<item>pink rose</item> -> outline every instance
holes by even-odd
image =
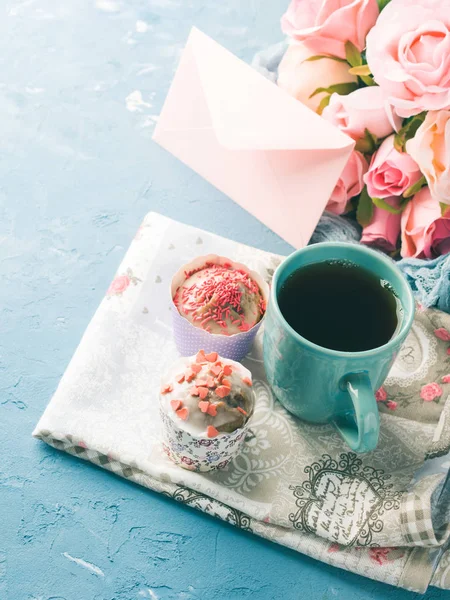
[[[327,205],[326,210],[338,215],[346,213],[348,201],[353,197],[361,193],[364,186],[363,181],[363,177],[368,168],[368,163],[362,154],[357,151],[353,151],[332,193]]]
[[[434,332],[435,336],[444,341],[450,341],[450,333],[444,328],[437,328],[439,329],[435,329]]]
[[[439,111],[430,111],[412,139],[408,140],[406,146],[407,151],[416,161],[427,180],[432,197],[438,202],[450,204],[450,110],[443,110]],[[450,54],[450,37],[448,53]]]
[[[387,397],[387,393],[384,387],[381,387],[376,391],[375,396],[377,402],[382,402],[386,401]]]
[[[322,116],[356,141],[363,137],[366,129],[379,138],[384,138],[393,132],[394,128],[388,115],[386,103],[382,90],[377,85],[358,89],[346,95],[332,94],[329,105],[324,109]],[[396,115],[391,115],[396,131],[400,128],[402,119]]]
[[[377,151],[372,157],[368,172],[364,178],[369,196],[373,198],[386,198],[392,196],[401,196],[409,187],[417,182],[422,176],[421,172],[417,164],[408,154],[399,152],[394,147],[394,136],[392,135],[385,139]]]
[[[387,253],[392,252],[396,249],[398,239],[400,232],[401,215],[391,213],[384,209],[375,206],[371,223],[363,229],[362,236],[360,242],[369,246],[374,246],[382,250]],[[386,199],[388,203],[394,206],[399,203],[397,198]]]
[[[115,278],[110,285],[107,291],[107,295],[111,296],[112,295],[117,295],[121,294],[126,290],[130,283],[130,278],[126,275],[120,275]]]
[[[398,114],[403,117],[408,117],[424,111],[450,108],[450,79],[448,75],[450,70],[450,7],[447,1],[439,0],[392,0],[381,13],[375,25],[367,35],[366,57],[373,76]]]
[[[325,54],[345,58],[345,43],[350,40],[361,52],[365,47],[365,39],[368,32],[374,25],[379,14],[379,8],[376,0],[293,0],[281,20],[282,31],[297,41],[304,42],[313,53],[317,55]]]
[[[425,402],[430,402],[441,396],[443,392],[442,387],[438,384],[433,382],[425,385],[421,389],[420,396]]]
[[[319,87],[327,87],[335,84],[357,82],[357,77],[348,73],[349,65],[326,58],[315,61],[306,60],[314,54],[302,43],[289,46],[278,68],[278,86],[310,108],[316,111],[325,94],[320,93],[310,98],[311,94]]]
[[[406,206],[401,219],[402,238],[401,255],[405,257],[433,258],[450,252],[450,210],[447,211],[446,215],[442,217],[439,203],[432,199],[428,186],[420,190]]]
[[[447,376],[443,376],[441,380],[444,383],[450,383],[450,375],[445,375]]]
[[[394,401],[388,401],[385,406],[390,410],[396,410],[398,405],[398,403]]]

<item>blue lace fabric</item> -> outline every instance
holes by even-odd
[[[414,259],[414,258],[401,260],[397,264],[407,279],[412,289],[417,300],[425,307],[435,307],[447,313],[450,313],[450,254],[445,254],[433,260]]]

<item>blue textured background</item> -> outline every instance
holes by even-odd
[[[415,596],[332,568],[239,531],[32,440],[32,430],[51,395],[144,214],[151,209],[270,251],[288,252],[286,244],[150,141],[153,128],[191,24],[195,24],[248,62],[256,50],[280,39],[278,22],[287,0],[216,0],[3,0],[0,4],[0,390],[0,600],[19,600],[246,599],[406,599]],[[449,598],[449,594],[431,589],[426,598]]]

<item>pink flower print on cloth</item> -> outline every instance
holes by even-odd
[[[383,547],[385,548],[372,547],[369,551],[369,558],[374,562],[381,566],[385,565],[387,563],[391,562],[397,558],[403,558],[403,551],[399,556],[396,552],[397,555],[393,557],[389,556],[392,551],[401,550],[395,547]]]
[[[376,401],[383,404],[390,410],[396,410],[398,405],[397,402],[388,400],[388,396],[386,391],[384,387],[382,386],[376,391],[375,396]]]
[[[441,340],[446,341],[450,341],[450,333],[444,328],[437,328],[439,329],[435,329],[434,332],[435,336]]]
[[[387,393],[383,386],[381,387],[376,391],[375,396],[377,402],[383,402],[387,400]]]
[[[422,386],[420,396],[424,401],[429,402],[436,400],[442,395],[443,391],[440,385],[434,382]]]
[[[116,276],[111,283],[107,291],[106,296],[109,297],[116,296],[120,296],[124,293],[131,283],[134,285],[141,281],[140,279],[135,276],[129,267],[126,272],[126,273]]]

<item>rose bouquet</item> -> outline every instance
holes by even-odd
[[[327,209],[336,214],[354,212],[363,230],[361,243],[377,246],[390,254],[400,252],[403,257],[433,258],[450,251],[450,0],[293,0],[282,18],[282,28],[291,41],[278,69],[278,85],[332,123],[356,141],[355,148],[330,198]]]

